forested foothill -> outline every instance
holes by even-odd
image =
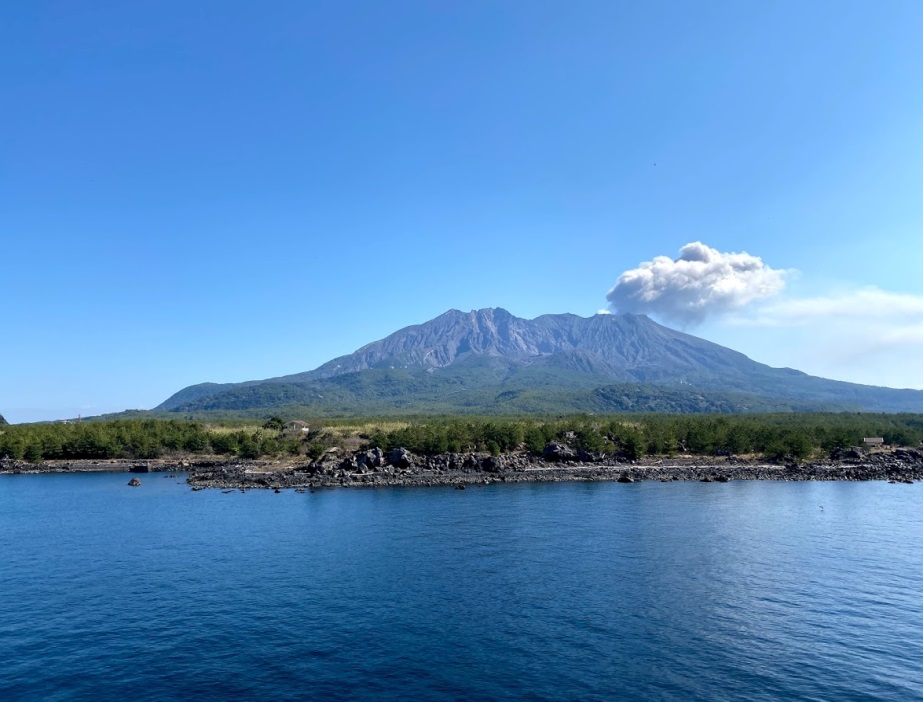
[[[377,447],[384,450],[403,448],[420,455],[482,451],[493,455],[521,452],[542,456],[552,444],[588,454],[608,454],[627,460],[656,455],[756,455],[773,460],[800,460],[828,455],[840,448],[861,445],[865,437],[880,437],[890,446],[918,446],[923,438],[923,414],[894,414],[840,413],[836,414],[689,415],[648,414],[644,415],[573,416],[550,418],[522,417],[432,417],[409,420],[312,420],[311,425],[292,428],[276,416],[257,423],[229,422],[225,424],[183,420],[137,419],[8,425],[0,427],[0,458],[32,462],[78,459],[146,459],[187,455],[256,458],[275,455],[314,461],[333,449],[352,450]]]

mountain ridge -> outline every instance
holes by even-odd
[[[466,313],[452,309],[422,324],[411,325],[309,371],[267,379],[225,384],[204,383],[183,388],[154,409],[162,411],[191,411],[269,407],[296,404],[319,407],[330,405],[332,396],[340,403],[372,404],[376,409],[391,396],[399,406],[426,408],[435,404],[449,412],[453,405],[445,399],[456,394],[461,408],[484,401],[492,390],[495,398],[510,391],[587,392],[610,386],[643,386],[671,388],[671,392],[725,393],[754,400],[741,404],[735,399],[733,406],[763,405],[889,411],[923,411],[923,391],[882,388],[813,377],[795,369],[772,368],[731,349],[661,325],[641,314],[599,315],[586,318],[571,314],[548,314],[526,321],[501,308],[487,308]]]

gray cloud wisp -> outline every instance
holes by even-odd
[[[745,253],[724,253],[699,242],[693,242],[682,247],[676,259],[659,256],[622,273],[607,295],[611,311],[652,315],[683,326],[694,326],[704,321],[707,317],[737,310],[751,303],[770,298],[780,293],[784,287],[786,271],[771,268],[758,257]]]

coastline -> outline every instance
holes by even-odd
[[[97,472],[152,473],[187,473],[186,482],[194,489],[303,489],[341,487],[453,486],[461,490],[470,485],[535,482],[602,481],[630,483],[648,480],[669,481],[727,482],[737,480],[826,481],[884,481],[907,484],[923,479],[923,451],[916,449],[891,449],[869,452],[858,449],[840,450],[833,458],[797,463],[778,464],[755,458],[702,456],[648,457],[630,462],[609,456],[583,454],[564,461],[521,453],[494,456],[474,453],[417,456],[399,448],[387,454],[377,449],[360,451],[343,458],[333,454],[313,463],[295,459],[262,459],[248,460],[186,456],[179,458],[132,460],[86,460],[50,461],[38,464],[0,460],[0,474],[28,474]]]
[[[146,473],[175,472],[186,471],[196,462],[196,458],[185,457],[166,459],[84,459],[50,460],[37,463],[7,459],[0,459],[0,475],[21,474],[31,474],[92,473],[101,472]],[[207,463],[215,462],[213,459]]]

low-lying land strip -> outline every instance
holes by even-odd
[[[633,415],[487,418],[425,417],[399,422],[385,419],[288,421],[278,417],[251,423],[206,424],[195,421],[142,419],[2,426],[0,430],[0,472],[187,471],[193,487],[296,488],[355,485],[411,485],[570,480],[727,480],[746,479],[837,480],[921,480],[923,415],[809,414],[757,415]],[[875,447],[858,449],[865,442]]]
[[[195,489],[307,489],[327,487],[356,487],[453,485],[457,487],[494,483],[586,481],[634,482],[643,480],[725,482],[736,480],[847,480],[851,481],[882,480],[903,484],[923,479],[923,451],[912,449],[893,449],[868,452],[858,449],[839,450],[832,458],[798,463],[774,464],[758,458],[686,456],[617,460],[611,456],[573,453],[564,446],[552,445],[543,457],[518,452],[496,456],[484,453],[447,453],[421,457],[401,448],[386,453],[378,448],[358,451],[342,458],[332,453],[317,461],[266,460],[229,460],[216,457],[185,460],[83,461],[54,461],[37,465],[6,459],[0,461],[0,473],[86,472],[91,471],[172,472],[187,471],[187,482]]]

